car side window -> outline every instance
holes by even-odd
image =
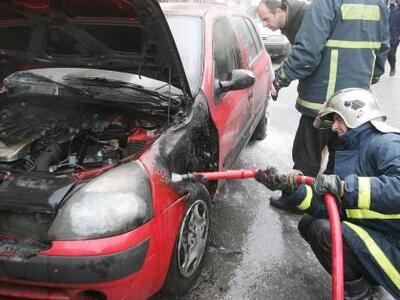
[[[259,53],[260,53],[263,48],[263,46],[260,40],[259,34],[258,33],[254,25],[250,20],[246,18],[245,21],[247,25],[251,35],[253,38],[254,44],[258,54]]]
[[[235,69],[239,69],[242,68],[242,62],[240,54],[240,50],[235,34],[231,25],[229,21],[226,17],[222,17],[215,22],[213,29],[214,54],[215,68],[215,77],[220,80],[227,80],[230,72]]]
[[[257,33],[251,23],[246,23],[249,21],[244,18],[238,16],[233,18],[235,28],[237,31],[241,40],[246,51],[247,59],[248,64],[251,65],[255,60],[258,56],[260,52],[260,48],[259,44],[260,44]],[[252,34],[251,29],[255,32]]]

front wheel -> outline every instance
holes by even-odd
[[[207,252],[210,228],[210,196],[206,188],[202,185],[198,185],[194,192],[192,192],[187,201],[187,208],[179,230],[170,265],[167,277],[163,287],[163,292],[172,295],[181,295],[189,289],[199,274]]]

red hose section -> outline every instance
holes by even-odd
[[[336,204],[335,197],[330,193],[326,193],[328,194],[324,194],[324,200],[328,213],[331,231],[332,251],[331,249],[332,254],[331,258],[332,268],[331,272],[332,274],[332,300],[344,300],[344,276],[343,253],[342,229],[339,212]],[[297,184],[304,184],[311,185],[314,183],[315,179],[311,177],[303,176],[297,176]]]
[[[342,227],[338,210],[334,196],[330,193],[325,193],[324,198],[325,204],[327,208],[330,224],[331,233],[332,249],[332,272],[332,300],[344,300],[344,277],[343,254]]]
[[[302,184],[311,185],[314,183],[315,179],[313,177],[303,176],[297,176],[297,183],[298,185]]]
[[[334,196],[330,193],[326,193],[324,197],[325,204],[327,208],[331,230],[332,252],[332,300],[344,300],[344,279],[343,256],[343,250],[342,231],[340,217]],[[255,178],[257,170],[245,170],[229,170],[218,172],[206,172],[194,173],[195,176],[202,176],[208,180],[236,179]],[[311,185],[314,183],[315,179],[311,177],[303,176],[297,176],[297,183]]]
[[[229,170],[218,172],[205,172],[193,173],[195,177],[196,176],[203,176],[205,179],[210,180],[237,179],[254,178],[255,178],[256,174],[258,170],[257,169],[251,170],[246,170],[242,169],[240,170]]]

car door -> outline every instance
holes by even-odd
[[[254,122],[253,127],[254,129],[260,119],[260,114],[265,113],[264,109],[270,89],[270,82],[269,81],[272,70],[270,62],[266,53],[262,46],[260,38],[252,22],[247,18],[243,16],[234,16],[233,19],[234,28],[239,36],[243,47],[244,48],[247,67],[249,69],[253,72],[256,77],[255,83],[250,89],[252,105],[251,120]]]
[[[217,89],[214,90],[214,106],[210,107],[211,113],[216,125],[218,131],[220,142],[220,166],[227,168],[233,163],[246,143],[250,129],[251,107],[251,99],[250,88],[222,93],[218,93]],[[230,75],[233,70],[243,68],[243,60],[241,56],[240,47],[231,23],[226,16],[217,18],[213,25],[212,35],[213,41],[214,79],[216,86],[220,80],[228,80]]]

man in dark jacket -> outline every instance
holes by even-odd
[[[265,26],[274,31],[280,29],[282,34],[286,35],[291,44],[294,44],[295,38],[298,31],[300,27],[305,12],[309,5],[304,1],[290,0],[262,0],[258,8],[258,13],[261,20]]]
[[[390,6],[389,24],[390,30],[390,50],[388,56],[388,60],[390,67],[390,76],[394,76],[396,72],[396,54],[400,39],[400,8],[399,1],[391,1]]]
[[[334,152],[337,136],[331,132],[322,132],[315,129],[312,125],[314,119],[325,100],[329,98],[335,91],[350,87],[369,89],[371,84],[377,81],[384,72],[384,67],[389,47],[388,8],[382,0],[367,0],[356,4],[350,0],[313,0],[308,8],[304,11],[304,16],[294,42],[291,55],[286,58],[275,73],[274,87],[278,93],[280,88],[288,86],[292,80],[299,79],[296,108],[302,114],[296,134],[292,150],[292,156],[294,163],[294,168],[302,171],[305,175],[314,177],[320,172],[323,148],[327,147],[329,151],[329,158],[326,173],[332,173]],[[270,204],[284,210],[289,208],[286,200],[289,195],[283,194],[280,199],[272,198]],[[262,0],[259,9],[259,16],[267,27],[269,22],[268,16],[262,14],[262,9],[269,0]],[[290,1],[288,13],[290,17]],[[285,25],[288,29],[293,26]],[[275,12],[280,12],[278,7]]]
[[[369,91],[358,88],[349,88],[335,93],[323,106],[314,123],[317,128],[330,128],[338,134],[342,147],[335,152],[336,159],[334,169],[335,175],[319,175],[312,187],[301,185],[296,187],[296,181],[287,176],[283,176],[272,167],[258,173],[257,179],[272,190],[279,189],[289,190],[293,192],[289,198],[290,204],[307,213],[301,220],[298,227],[302,236],[310,245],[317,258],[327,271],[331,272],[331,248],[329,223],[325,206],[322,197],[323,193],[330,192],[336,197],[342,220],[342,229],[344,240],[344,257],[345,299],[372,299],[372,286],[382,285],[395,299],[400,299],[400,131],[383,122],[386,118],[380,110],[377,100]]]

